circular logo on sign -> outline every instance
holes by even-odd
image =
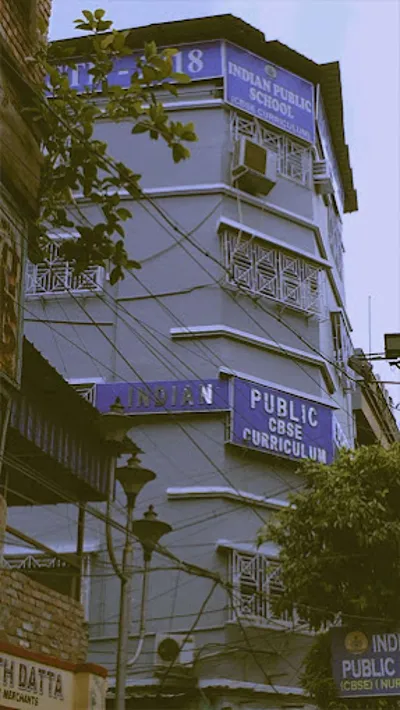
[[[369,643],[367,636],[363,632],[359,631],[352,631],[346,635],[344,643],[346,650],[352,653],[356,654],[365,652],[368,648]]]
[[[271,78],[275,79],[277,75],[277,71],[276,71],[275,67],[272,66],[267,64],[264,69],[265,73]]]

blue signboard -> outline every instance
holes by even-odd
[[[226,54],[225,100],[233,106],[310,143],[314,143],[314,127],[315,123],[314,106],[314,88],[311,83],[243,49],[227,43]]]
[[[222,68],[221,43],[216,41],[177,47],[178,53],[173,57],[174,71],[186,73],[192,80],[209,79],[216,77],[221,77],[223,73]],[[136,69],[136,62],[143,52],[135,52],[131,55],[117,59],[109,76],[109,84],[128,88],[132,76]],[[78,62],[75,69],[67,68],[65,70],[69,77],[71,88],[81,92],[92,85],[93,78],[88,72],[93,65],[89,62]]]
[[[400,633],[396,631],[392,632],[382,632],[359,630],[333,629],[332,634],[332,670],[337,692],[340,697],[354,697],[400,695]]]
[[[310,82],[255,55],[232,44],[219,41],[210,41],[175,47],[179,52],[173,57],[174,71],[186,73],[192,80],[205,80],[222,77],[225,85],[225,101],[237,108],[257,117],[263,121],[310,143],[314,142],[315,130],[314,87]],[[129,86],[131,78],[137,67],[137,59],[144,55],[137,51],[128,56],[116,59],[112,70],[109,75],[110,85]],[[89,61],[77,62],[75,69],[68,68],[64,70],[69,78],[71,87],[80,92],[92,86],[93,78],[88,72],[92,65]]]
[[[231,443],[262,452],[273,454],[294,460],[312,459],[322,463],[330,463],[333,459],[332,412],[330,407],[302,397],[291,395],[274,388],[235,378],[233,388],[233,411],[231,433]]]
[[[210,379],[212,380],[197,380],[141,382],[131,383],[122,382],[96,385],[96,396],[95,403],[98,410],[103,413],[108,412],[118,396],[125,409],[125,413],[135,415],[169,413],[198,413],[212,411],[223,411],[229,409],[229,393],[228,380]]]

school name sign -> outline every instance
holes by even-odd
[[[172,59],[174,71],[186,73],[192,81],[222,78],[224,85],[224,101],[228,104],[309,143],[315,143],[315,112],[314,87],[312,83],[234,44],[222,40],[174,46],[178,51]],[[137,61],[143,54],[135,50],[131,55],[116,59],[108,77],[109,84],[128,87],[137,68]],[[63,71],[68,75],[71,87],[80,92],[93,89],[93,76],[89,73],[92,66],[90,61],[81,60],[77,62],[74,68],[63,67]]]
[[[338,695],[344,698],[354,697],[395,695],[400,696],[400,632],[371,632],[363,630],[347,631],[343,629],[334,629],[332,636],[332,671]]]

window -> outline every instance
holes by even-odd
[[[96,265],[90,266],[78,275],[74,270],[74,263],[66,260],[60,255],[60,247],[63,239],[54,239],[48,244],[46,256],[43,262],[36,264],[28,263],[26,278],[26,296],[53,295],[71,292],[75,294],[87,293],[100,291],[103,283],[104,269]]]
[[[271,560],[262,555],[252,554],[247,554],[232,550],[231,557],[231,578],[233,586],[232,621],[241,616],[262,623],[274,622],[280,625],[292,625],[293,621],[288,615],[278,616],[273,612],[273,602],[281,596],[284,588],[281,580],[279,563]]]
[[[249,235],[226,229],[222,234],[223,261],[227,274],[227,281],[255,295],[265,297],[310,314],[324,315],[324,284],[325,275],[323,270],[319,265],[307,260],[293,252],[270,245],[263,240],[256,239]]]
[[[337,373],[339,381],[344,389],[353,389],[355,383],[348,375],[348,360],[353,351],[352,343],[345,324],[342,311],[332,311],[330,315],[334,356],[337,367]]]
[[[328,207],[328,238],[332,256],[340,277],[343,281],[343,255],[344,249],[342,239],[342,224],[339,216],[336,210],[331,203]]]
[[[271,130],[263,126],[255,119],[245,118],[233,111],[231,114],[231,136],[236,142],[240,135],[244,135],[266,147],[271,148],[277,152],[278,157],[277,166],[278,174],[284,177],[307,187],[311,187],[312,163],[311,149],[293,140],[287,136]]]

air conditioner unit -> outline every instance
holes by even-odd
[[[155,666],[159,668],[169,667],[173,663],[173,668],[184,668],[188,669],[192,667],[194,662],[195,644],[193,636],[189,636],[182,634],[164,633],[156,634],[155,643]]]
[[[314,183],[319,194],[326,195],[333,193],[333,185],[330,172],[328,161],[324,160],[315,160],[313,164],[313,177]]]
[[[268,194],[277,181],[277,155],[275,151],[259,144],[245,136],[241,136],[235,144],[232,173],[232,177],[234,184],[244,191],[254,194]]]

